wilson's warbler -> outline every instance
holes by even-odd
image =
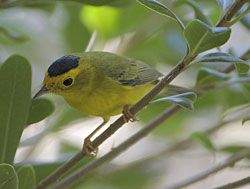
[[[86,52],[84,53],[67,55],[58,59],[50,65],[45,75],[42,88],[40,90],[34,97],[35,98],[46,93],[52,93],[63,96],[66,101],[73,107],[85,114],[90,115],[99,116],[103,118],[103,123],[96,128],[84,141],[84,150],[89,154],[95,151],[91,145],[90,139],[104,124],[108,122],[111,116],[123,113],[125,121],[134,121],[134,118],[129,111],[129,106],[134,104],[144,96],[149,91],[155,86],[162,74],[141,61],[107,52]]]

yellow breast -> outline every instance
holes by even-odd
[[[150,84],[139,86],[124,86],[115,81],[106,78],[103,82],[89,93],[83,91],[79,91],[79,93],[72,93],[64,96],[65,100],[72,106],[85,114],[90,115],[99,116],[105,118],[116,115],[121,113],[124,105],[128,104],[133,105],[138,101],[150,90],[155,86]]]

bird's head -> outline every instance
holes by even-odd
[[[47,93],[52,93],[62,95],[69,93],[71,91],[73,91],[78,88],[77,83],[77,77],[79,74],[81,70],[81,65],[79,64],[80,58],[79,56],[72,55],[68,55],[60,58],[53,62],[49,67],[45,75],[45,77],[41,88],[36,94],[34,97],[35,98]]]

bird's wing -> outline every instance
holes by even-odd
[[[122,64],[121,65],[113,67],[113,66],[109,68],[107,66],[106,73],[107,75],[114,80],[117,81],[123,85],[128,86],[133,86],[142,85],[155,82],[162,76],[162,74],[156,70],[152,68],[146,64],[140,61],[128,58],[126,58],[126,61],[122,61],[118,64]]]

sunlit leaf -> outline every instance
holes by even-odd
[[[2,91],[0,94],[0,131],[0,163],[13,163],[14,158],[19,142],[22,132],[27,122],[28,117],[29,113],[31,94],[31,69],[30,65],[27,60],[22,57],[17,55],[13,55],[5,61],[5,62],[0,68],[0,90]]]
[[[224,27],[212,27],[204,23],[199,20],[192,20],[187,26],[184,32],[185,37],[189,47],[189,52],[190,56],[193,56],[208,50],[222,45],[227,42],[230,36],[231,31],[230,28]]]
[[[143,5],[152,10],[160,14],[164,15],[173,19],[179,24],[182,29],[185,29],[185,26],[184,25],[178,16],[169,8],[165,5],[155,0],[136,0],[139,2]]]
[[[28,125],[39,122],[47,117],[51,114],[52,114],[54,110],[54,106],[53,106],[52,102],[46,99],[40,98],[42,99],[33,99],[31,103],[30,111],[27,124]]]
[[[34,168],[30,165],[25,165],[18,169],[17,173],[19,182],[19,189],[31,189],[35,186],[36,180],[35,172]]]
[[[107,37],[109,37],[115,34],[118,29],[119,22],[120,16],[120,10],[114,7],[105,6],[99,7],[89,6],[85,6],[82,8],[81,15],[81,20],[87,27],[92,32],[96,30],[99,33]]]
[[[8,164],[2,163],[4,164],[0,164],[0,189],[18,189],[18,178],[16,173],[13,167],[14,166],[12,166]]]
[[[153,101],[151,102],[154,103],[159,102],[163,102],[165,101],[173,103],[178,105],[184,108],[189,110],[193,110],[194,108],[194,102],[196,101],[197,97],[197,95],[193,92],[186,92],[188,93],[184,93],[171,96],[160,98]]]
[[[191,138],[195,140],[201,144],[207,149],[210,151],[216,151],[216,148],[210,139],[208,135],[202,132],[196,132],[192,134],[191,137]]]

